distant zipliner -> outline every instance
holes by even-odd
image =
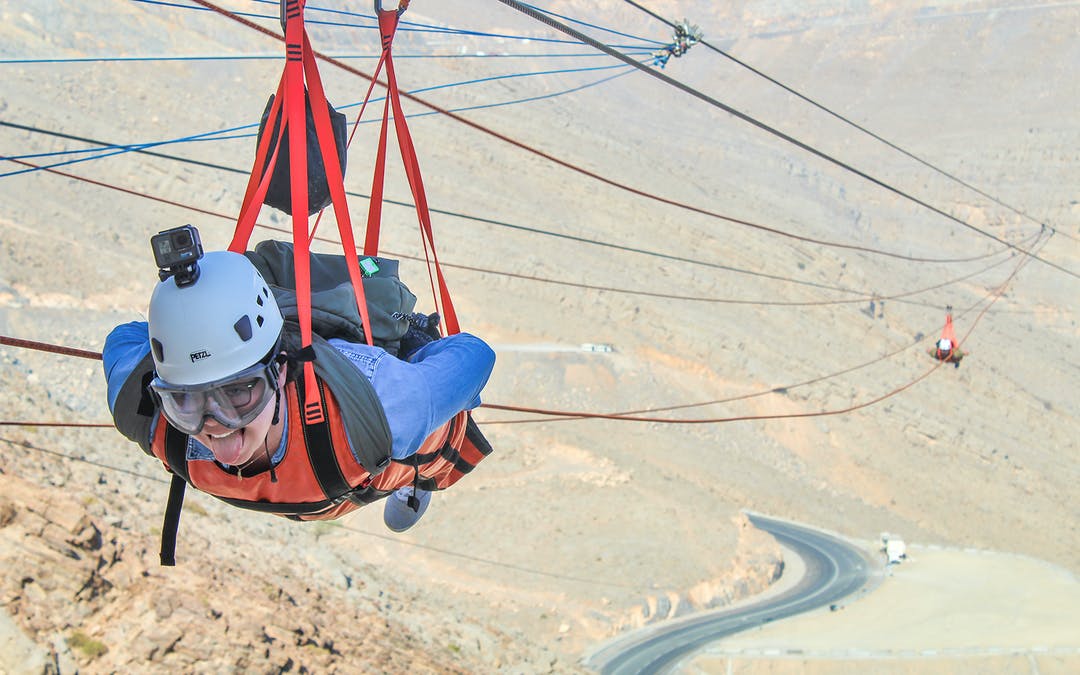
[[[949,312],[946,317],[946,322],[940,337],[933,347],[927,350],[927,353],[935,359],[945,363],[951,363],[958,369],[961,361],[967,353],[960,349],[959,342],[956,337],[953,325],[952,315]]]

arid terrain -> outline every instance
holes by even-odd
[[[387,531],[377,505],[332,523],[301,524],[236,510],[202,494],[188,493],[174,568],[160,567],[157,551],[169,474],[109,427],[44,427],[26,422],[109,423],[104,378],[98,361],[0,345],[0,672],[426,672],[575,673],[588,649],[625,630],[740,601],[767,589],[780,572],[783,550],[746,520],[745,509],[814,525],[874,548],[883,531],[904,537],[912,554],[871,592],[844,605],[726,639],[684,664],[685,672],[1075,672],[1080,669],[1080,351],[1080,116],[1080,3],[954,0],[932,3],[850,0],[648,0],[640,4],[662,17],[699,24],[707,40],[659,70],[691,92],[627,66],[495,0],[413,0],[394,48],[401,87],[473,124],[406,102],[440,256],[464,329],[490,341],[499,356],[484,403],[563,412],[628,413],[651,420],[569,419],[483,407],[475,415],[497,451],[454,489],[435,496],[425,519],[402,536]],[[171,226],[196,224],[208,249],[228,246],[253,158],[255,125],[282,72],[282,43],[219,14],[174,2],[0,2],[0,335],[96,352],[117,323],[144,319],[156,275],[148,237]],[[649,63],[648,48],[671,40],[672,28],[625,1],[535,3]],[[318,9],[370,14],[371,2],[333,0],[307,7],[312,46],[358,71],[373,72],[378,41],[370,19]],[[390,157],[382,247],[428,310],[432,305],[412,200],[399,160]],[[345,177],[354,222],[365,219],[378,124],[360,124]],[[368,81],[325,61],[320,67],[330,100],[354,120]],[[967,356],[960,367],[937,367],[927,353],[951,308]],[[220,5],[274,30],[275,3],[222,0]],[[287,237],[288,217],[265,207],[254,239]],[[341,250],[328,212],[316,250]]]

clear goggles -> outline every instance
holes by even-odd
[[[150,384],[151,389],[158,395],[164,415],[174,427],[187,434],[194,435],[201,432],[207,418],[212,418],[224,427],[234,430],[248,425],[259,415],[277,391],[277,375],[275,361],[268,364],[260,362],[236,374],[218,381],[196,385],[175,385],[156,377]]]

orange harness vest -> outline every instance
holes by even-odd
[[[189,437],[171,426],[163,416],[159,417],[151,448],[152,452],[173,473],[194,487],[235,506],[301,520],[333,519],[386,496],[398,488],[413,484],[424,490],[442,490],[455,483],[492,451],[467,411],[463,411],[429,435],[415,454],[403,460],[385,459],[374,476],[358,462],[350,447],[338,404],[331,391],[320,382],[326,414],[326,425],[305,425],[295,381],[285,386],[283,400],[288,417],[288,436],[283,459],[274,467],[274,481],[269,470],[243,478],[214,461],[202,460],[187,461],[186,454]]]

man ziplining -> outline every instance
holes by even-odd
[[[415,153],[400,106],[390,52],[399,12],[377,10],[389,85],[386,105],[395,107],[394,119],[427,249],[431,251],[440,288],[442,315],[414,313],[415,297],[397,276],[397,262],[377,256],[383,163],[378,160],[363,261],[356,256],[344,187],[344,124],[334,126],[303,23],[304,0],[289,0],[282,14],[287,57],[281,82],[265,113],[252,173],[230,249],[203,253],[198,231],[190,225],[160,232],[151,240],[160,280],[151,296],[148,321],[118,325],[106,338],[103,354],[109,405],[117,429],[162,463],[174,475],[162,531],[161,564],[174,565],[175,539],[186,484],[240,507],[300,520],[331,519],[386,497],[383,522],[394,532],[406,531],[424,514],[433,491],[452,486],[492,451],[470,415],[494,367],[495,354],[483,340],[461,331],[440,270]],[[266,241],[247,251],[248,238],[263,202],[284,210],[293,217],[293,243]],[[311,254],[308,219],[332,202],[344,251],[343,255]],[[380,153],[385,151],[387,117],[384,113]]]

